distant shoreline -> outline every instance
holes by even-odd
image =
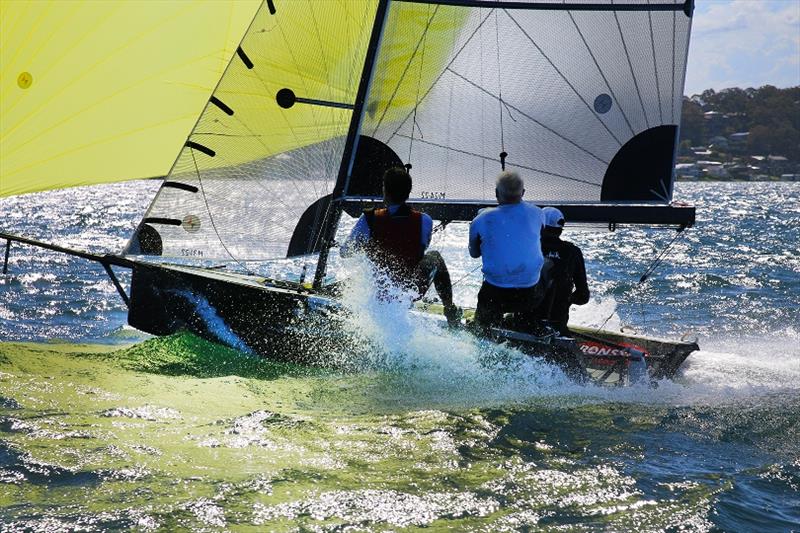
[[[704,177],[676,176],[676,181],[681,182],[740,182],[744,183],[751,182],[773,182],[800,183],[800,177],[793,179],[788,179],[777,176],[770,176],[747,178],[726,178]]]

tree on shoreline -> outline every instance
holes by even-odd
[[[800,161],[800,87],[781,89],[767,85],[759,88],[730,88],[719,91],[708,89],[690,98],[684,97],[682,110],[681,141],[687,140],[693,145],[708,145],[712,136],[708,122],[703,114],[710,111],[715,111],[722,114],[722,125],[715,134],[727,137],[734,133],[748,132],[746,152],[752,155],[780,155],[794,161]]]

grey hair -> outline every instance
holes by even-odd
[[[524,191],[524,183],[518,173],[510,171],[504,171],[497,176],[496,183],[496,190],[498,195],[498,199],[502,201],[514,200],[520,198]]]

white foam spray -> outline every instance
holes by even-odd
[[[484,406],[500,403],[525,403],[545,398],[550,402],[614,401],[679,405],[728,403],[751,397],[800,390],[800,352],[786,352],[785,346],[798,345],[798,333],[789,331],[786,338],[740,340],[729,346],[721,345],[713,339],[701,339],[702,350],[692,354],[674,380],[662,380],[655,389],[644,384],[620,388],[578,385],[567,378],[558,368],[507,347],[479,339],[464,331],[450,331],[442,327],[442,320],[409,310],[413,296],[398,289],[391,290],[388,298],[377,298],[376,275],[365,259],[350,259],[345,264],[349,278],[341,300],[351,314],[345,323],[350,332],[379,348],[361,362],[361,368],[388,371],[383,377],[386,385],[381,392],[391,400],[439,403]],[[608,317],[605,328],[618,329],[622,326],[612,298],[603,298],[581,308],[576,317],[578,323],[596,327]],[[403,399],[390,397],[394,392],[403,395]]]

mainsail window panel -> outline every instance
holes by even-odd
[[[198,189],[195,194],[184,188],[162,187],[149,209],[146,217],[182,220],[189,216],[193,224],[157,226],[163,245],[161,256],[196,260],[255,261],[285,258],[295,226],[307,207],[333,191],[353,113],[351,109],[300,104],[284,110],[275,99],[279,90],[289,88],[299,95],[312,100],[354,103],[376,7],[358,1],[324,2],[296,1],[282,3],[274,14],[262,3],[238,50],[246,52],[246,62],[240,53],[234,54],[213,95],[166,179]]]
[[[657,1],[639,0],[625,3],[643,8],[635,11],[538,10],[447,5],[443,3],[393,2],[390,7],[361,131],[390,147],[407,164],[411,164],[414,181],[413,199],[488,201],[494,200],[494,178],[501,169],[500,152],[507,152],[506,168],[519,171],[526,181],[528,199],[543,202],[601,202],[602,185],[611,161],[631,139],[661,125],[678,125],[690,21],[682,10],[646,10]],[[647,183],[657,174],[671,173],[671,169],[641,167],[641,175],[629,178]],[[659,194],[636,199],[643,202],[668,202],[659,186]],[[603,94],[611,105],[599,113],[593,104]],[[675,152],[674,139],[663,150]]]

